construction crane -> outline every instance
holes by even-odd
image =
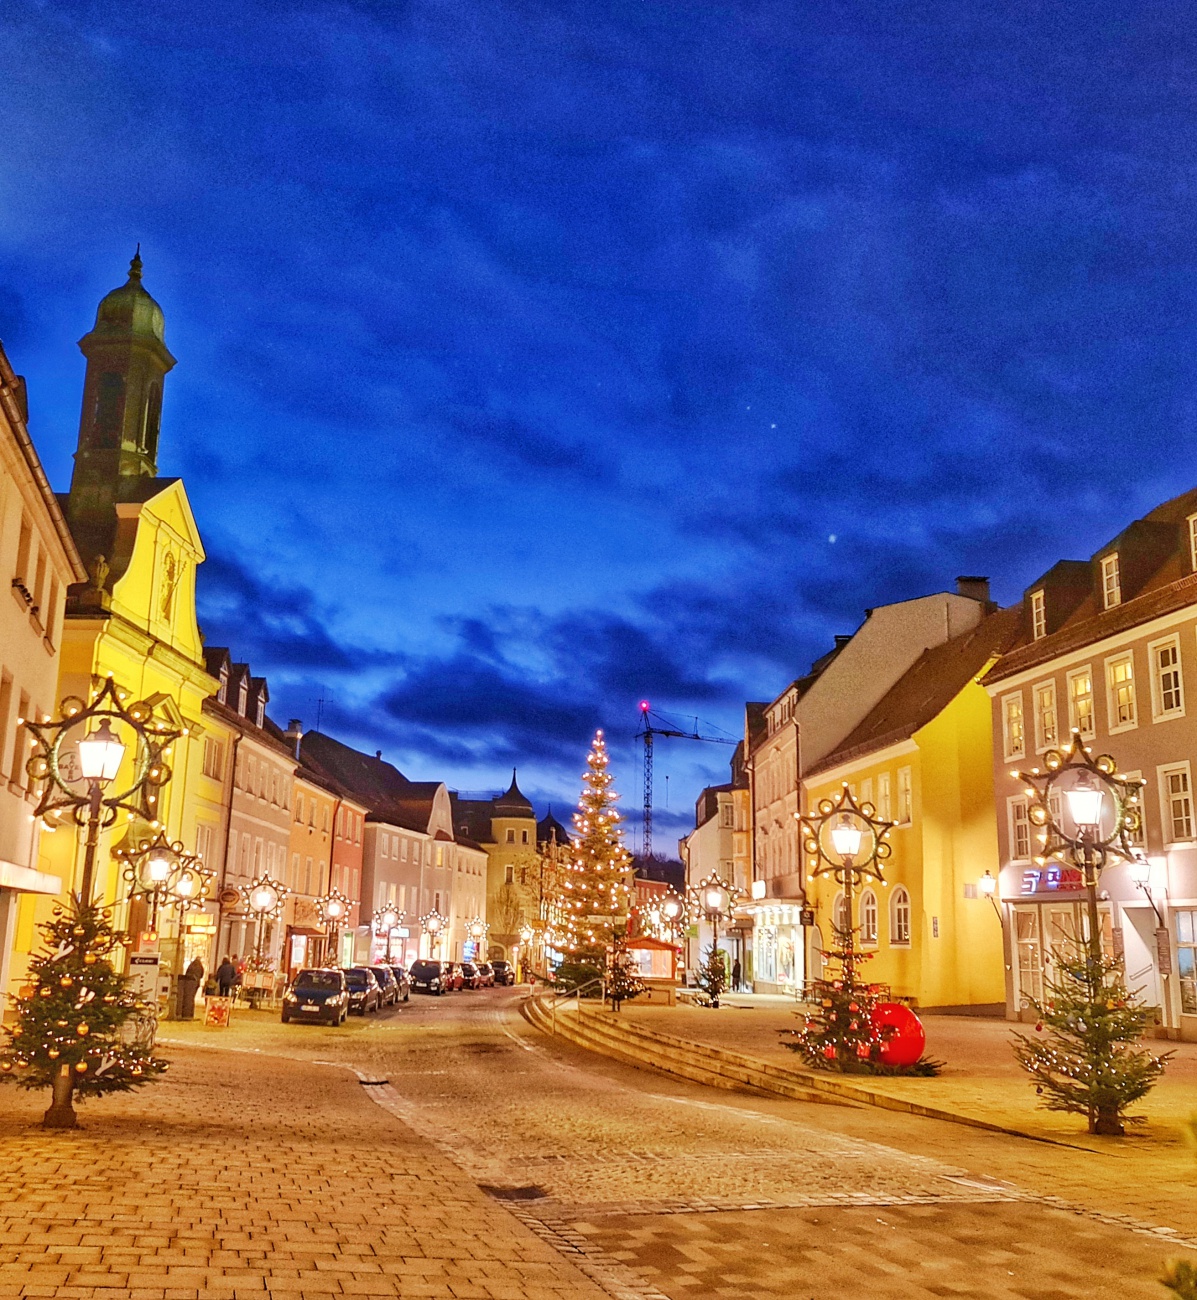
[[[643,831],[642,854],[647,859],[652,859],[653,762],[655,737],[683,738],[701,742],[734,745],[738,743],[736,738],[700,734],[698,730],[699,719],[694,718],[694,730],[688,731],[679,728],[663,715],[652,711],[648,701],[641,701],[639,705],[640,713],[640,726],[635,737],[643,740],[643,766],[644,788]],[[667,725],[660,726],[654,725],[654,719]]]

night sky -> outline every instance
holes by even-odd
[[[989,574],[1005,603],[1059,557],[1086,555],[1155,503],[1193,485],[1197,350],[1197,45],[1191,3],[936,3],[422,0],[402,3],[207,0],[202,4],[8,0],[0,12],[0,338],[30,387],[32,432],[56,487],[68,486],[84,366],[76,345],[141,240],[147,288],[163,306],[177,367],[167,380],[160,471],[184,476],[209,553],[199,592],[204,634],[269,676],[275,718],[314,721],[321,696],[325,729],[393,759],[407,775],[469,789],[502,788],[517,763],[524,791],[563,814],[575,799],[589,733],[607,727],[628,812],[639,803],[636,701],[736,733],[746,698],[771,698],[871,606],[951,587],[957,573]],[[687,829],[700,785],[724,779],[729,749],[671,740],[658,748],[659,849]]]

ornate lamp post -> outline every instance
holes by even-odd
[[[351,911],[355,901],[350,899],[336,888],[330,888],[329,892],[316,900],[317,909],[322,923],[326,929],[328,952],[334,963],[339,961],[339,942],[341,930]]]
[[[490,928],[488,924],[480,917],[476,916],[467,923],[467,930],[475,945],[474,951],[476,960],[481,952],[481,946]]]
[[[1111,755],[1101,755],[1094,759],[1075,730],[1069,751],[1049,750],[1044,756],[1044,769],[1013,773],[1025,786],[1029,801],[1028,820],[1039,829],[1040,852],[1034,860],[1042,867],[1050,858],[1070,862],[1077,870],[1086,893],[1087,917],[1086,953],[1094,970],[1102,963],[1102,949],[1097,891],[1100,874],[1111,859],[1134,862],[1137,852],[1131,840],[1141,824],[1140,794],[1144,781],[1121,776]]]
[[[157,830],[158,791],[172,776],[163,756],[166,748],[183,733],[153,719],[153,705],[143,700],[126,707],[110,676],[90,704],[75,696],[63,698],[59,720],[40,723],[24,720],[36,748],[26,764],[30,777],[45,783],[35,812],[51,830],[57,827],[66,813],[86,834],[80,901],[86,906],[91,904],[100,831],[114,824],[121,810],[133,817],[144,817]],[[116,784],[127,748],[115,727],[128,727],[136,738],[134,766],[127,783]]]
[[[699,885],[690,889],[691,902],[694,910],[704,915],[713,928],[713,945],[718,948],[718,929],[720,920],[731,920],[735,906],[744,895],[744,891],[723,879],[717,871],[702,880]],[[679,908],[676,915],[682,916],[684,909]]]
[[[186,851],[182,842],[169,840],[160,830],[154,838],[143,840],[132,846],[117,848],[112,856],[122,865],[124,878],[130,887],[130,898],[144,898],[150,909],[150,929],[156,932],[159,910],[164,906],[173,906],[183,913],[192,908],[201,907],[207,899],[215,873],[204,867],[199,856]]]
[[[423,931],[428,937],[430,955],[436,950],[441,941],[446,924],[448,919],[435,908],[419,918]]]
[[[276,919],[281,915],[286,898],[291,891],[268,874],[254,879],[250,885],[240,887],[248,909],[255,919],[255,963],[258,969],[264,968],[264,960],[262,952],[266,920]]]
[[[1155,915],[1158,929],[1166,929],[1163,917],[1153,895],[1151,884],[1153,863],[1143,852],[1137,852],[1130,862],[1130,872],[1132,881],[1145,895]],[[1163,978],[1168,978],[1168,972],[1162,971]]]
[[[808,877],[832,875],[844,890],[848,924],[841,928],[832,917],[832,926],[851,962],[854,954],[854,893],[867,878],[884,883],[882,864],[892,851],[887,837],[894,824],[876,817],[875,807],[867,801],[858,804],[846,782],[837,799],[825,798],[819,801],[815,815],[799,816]]]
[[[386,963],[390,965],[392,938],[396,929],[400,926],[406,915],[404,911],[398,910],[390,904],[376,910],[374,914],[374,923],[375,933],[386,934]]]

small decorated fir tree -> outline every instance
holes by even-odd
[[[48,948],[30,963],[31,992],[16,999],[17,1023],[3,1028],[8,1041],[0,1052],[0,1080],[12,1080],[26,1088],[52,1088],[52,1103],[43,1120],[45,1127],[76,1127],[76,1116],[71,1099],[136,1088],[162,1073],[168,1065],[144,1047],[124,1042],[121,1031],[132,1015],[147,1009],[128,989],[126,978],[117,973],[110,957],[120,944],[107,915],[94,905],[82,906],[76,899],[68,909],[55,908],[53,920],[42,925]]]
[[[1125,987],[1119,961],[1103,956],[1062,953],[1055,957],[1057,977],[1047,982],[1047,997],[1032,1003],[1039,1017],[1036,1033],[1048,1032],[1041,1039],[1015,1034],[1015,1054],[1020,1064],[1034,1077],[1045,1109],[1086,1115],[1090,1134],[1123,1135],[1126,1122],[1140,1122],[1141,1117],[1126,1116],[1127,1108],[1147,1094],[1162,1073],[1172,1052],[1158,1056],[1137,1045],[1150,1020],[1150,1012]]]
[[[632,894],[631,858],[623,843],[622,818],[615,806],[619,796],[612,788],[609,758],[602,730],[598,730],[587,759],[588,769],[583,778],[584,786],[574,818],[571,861],[561,877],[560,908],[565,949],[574,960],[589,961],[602,967],[612,946],[626,934]]]
[[[718,1008],[720,996],[727,989],[728,983],[727,967],[723,952],[712,943],[708,948],[703,961],[697,972],[697,985],[706,995],[712,1008]]]
[[[606,975],[606,994],[614,1010],[619,1011],[623,1001],[633,999],[646,991],[646,985],[632,966],[629,955],[622,944],[617,943]]]

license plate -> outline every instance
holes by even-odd
[[[306,1012],[318,1012],[320,1008],[316,1005],[312,1004],[304,1004],[301,1009]]]

